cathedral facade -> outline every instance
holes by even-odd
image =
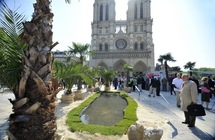
[[[152,36],[152,25],[153,21],[151,17],[150,8],[150,0],[128,0],[127,19],[125,20],[116,20],[115,17],[116,14],[115,9],[115,0],[95,0],[93,7],[93,20],[92,24],[91,49],[94,53],[90,58],[89,65],[93,67],[98,66],[106,68],[112,68],[119,72],[123,72],[123,64],[130,64],[133,68],[133,72],[138,72],[145,73],[154,70],[155,65],[154,62],[154,46]]]

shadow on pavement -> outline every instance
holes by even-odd
[[[8,121],[5,122],[0,124],[0,140],[3,140],[6,135],[6,130],[8,127]]]
[[[172,138],[176,137],[178,135],[178,131],[176,127],[169,121],[167,123],[173,128],[174,132],[172,132]]]
[[[200,129],[197,127],[193,127],[189,129],[191,130],[191,132],[195,135],[201,140],[215,140],[215,137],[210,134],[204,132]]]

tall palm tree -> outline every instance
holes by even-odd
[[[71,47],[69,47],[69,51],[68,51],[71,56],[74,56],[79,58],[81,64],[83,65],[85,60],[86,60],[86,57],[91,54],[91,51],[88,49],[90,49],[90,45],[89,44],[85,44],[75,43],[73,41],[73,46]]]
[[[181,70],[182,69],[178,66],[174,66],[176,67],[171,67],[171,70],[176,72],[180,72]]]
[[[16,76],[13,77],[17,80],[13,80],[18,83],[18,86],[14,88],[15,94],[15,100],[10,100],[13,105],[13,112],[9,118],[9,122],[8,135],[9,139],[26,140],[32,139],[39,140],[46,140],[44,139],[54,140],[55,136],[56,128],[55,106],[56,91],[53,90],[51,82],[51,73],[52,59],[51,50],[57,43],[53,44],[52,39],[52,23],[53,13],[51,13],[50,4],[50,0],[38,0],[34,5],[34,13],[30,22],[23,23],[24,28],[24,32],[21,34],[22,36],[21,44],[16,44],[17,48],[22,48],[22,44],[26,44],[26,50],[25,48],[21,55],[13,56],[13,61],[10,62],[19,61],[21,65],[17,68],[21,69],[21,73],[17,72]],[[15,20],[21,17],[16,13],[13,14],[5,5],[4,7],[8,12],[6,11],[4,15],[9,22],[4,24],[5,27],[8,27],[8,32],[5,32],[14,40],[19,40],[19,38],[16,38],[15,34],[9,34],[15,29],[17,31],[21,31],[21,24],[15,28],[10,28],[9,25],[12,22],[16,23]]]
[[[168,53],[164,55],[160,55],[160,56],[158,60],[158,61],[163,60],[164,60],[164,64],[165,68],[166,78],[169,79],[168,74],[168,66],[167,62],[170,61],[174,62],[177,60],[174,60],[174,59],[171,54],[172,53]]]
[[[71,0],[65,0],[66,3],[70,4],[71,2]]]
[[[157,61],[161,63],[162,67],[163,65],[163,58],[161,56]]]
[[[73,41],[73,46],[71,47],[69,47],[69,51],[68,51],[70,55],[74,57],[78,57],[79,59],[80,64],[84,65],[84,61],[86,60],[86,56],[91,54],[91,51],[89,50],[90,46],[89,44],[85,44],[75,43]],[[82,83],[81,85],[81,79],[78,79],[77,83],[78,87],[78,90],[81,90],[82,86],[81,87]]]
[[[156,61],[160,62],[161,66],[160,69],[163,69],[163,60],[164,62],[163,58],[160,58]]]
[[[196,62],[189,62],[191,61],[187,62],[184,66],[184,69],[189,69],[190,71],[190,76],[192,76],[192,70],[195,66]]]

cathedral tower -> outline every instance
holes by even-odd
[[[99,66],[107,68],[112,68],[120,72],[123,72],[123,65],[127,63],[131,65],[135,72],[147,72],[154,68],[154,46],[152,36],[152,25],[153,21],[150,15],[150,0],[129,0],[128,3],[127,16],[127,20],[116,20],[115,17],[116,14],[115,9],[115,0],[95,0],[94,5],[93,14],[92,31],[91,46],[91,50],[96,53],[90,57],[90,66]]]

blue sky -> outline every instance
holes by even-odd
[[[153,19],[153,40],[155,47],[155,64],[159,56],[170,52],[176,61],[177,62],[169,62],[169,66],[180,66],[183,70],[183,66],[189,61],[196,62],[196,68],[207,67],[215,68],[215,61],[214,63],[215,53],[215,0],[151,0],[151,16]],[[66,4],[64,0],[52,0],[52,12],[54,13],[53,30],[54,34],[53,39],[54,42],[58,41],[59,45],[54,48],[54,50],[68,50],[68,46],[71,46],[73,42],[85,44],[91,42],[91,25],[93,13],[93,6],[94,0],[72,0],[72,4]],[[19,11],[28,17],[29,21],[33,12],[33,4],[37,0],[8,0],[9,5],[13,10],[20,6]],[[126,13],[127,0],[116,0],[117,19],[125,19]]]

